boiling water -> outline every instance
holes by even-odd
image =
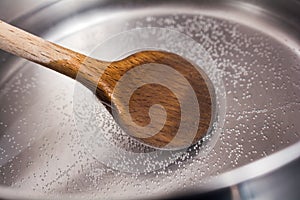
[[[215,126],[206,139],[170,160],[163,153],[144,146],[129,138],[117,125],[101,103],[96,99],[92,93],[70,79],[51,71],[21,60],[10,63],[3,62],[1,66],[12,65],[19,69],[1,83],[0,130],[0,184],[40,194],[66,195],[94,198],[130,198],[164,194],[193,186],[202,187],[209,179],[272,154],[299,141],[300,124],[297,122],[300,116],[300,55],[299,47],[291,46],[292,38],[278,38],[276,34],[260,27],[252,27],[251,20],[236,22],[211,16],[207,13],[194,15],[184,14],[161,14],[157,11],[150,10],[143,13],[132,13],[126,16],[104,19],[97,13],[88,13],[91,17],[100,19],[89,26],[79,28],[74,32],[68,32],[68,28],[80,23],[81,16],[58,25],[45,36],[70,48],[101,59],[117,59],[132,51],[149,48],[168,49],[183,54],[206,70],[213,82],[216,92],[217,116]],[[150,29],[132,30],[133,28],[160,27],[173,36],[182,33],[193,40],[183,40],[173,37],[163,37],[164,42],[159,44],[144,42],[134,36],[144,37],[138,33],[151,33]],[[189,54],[185,45],[196,43],[199,47],[195,53]],[[152,28],[154,37],[162,29]],[[147,152],[157,152],[149,156]],[[120,33],[127,30],[132,31]]]

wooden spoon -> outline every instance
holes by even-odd
[[[101,100],[124,131],[131,136],[145,144],[155,148],[168,149],[179,149],[188,147],[198,141],[207,133],[212,122],[212,95],[210,83],[208,78],[203,72],[196,68],[189,62],[180,56],[172,53],[161,51],[144,51],[133,54],[121,60],[110,62],[98,60],[81,54],[50,42],[19,29],[0,20],[0,49],[34,62],[79,81],[89,89],[94,90],[99,99]],[[178,73],[185,81],[178,78]],[[181,130],[181,135],[176,133]],[[134,88],[136,91],[129,91]],[[160,84],[162,80],[164,84]],[[157,79],[152,80],[153,77]]]

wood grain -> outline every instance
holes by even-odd
[[[113,113],[110,106],[106,106],[121,127],[130,135],[140,141],[155,148],[165,148],[174,138],[181,124],[191,122],[197,125],[197,131],[191,142],[189,137],[182,136],[174,143],[166,149],[177,149],[186,147],[196,142],[206,134],[211,124],[213,108],[212,101],[213,94],[208,77],[202,72],[196,69],[190,62],[178,55],[172,53],[160,51],[144,51],[133,54],[119,61],[110,62],[94,59],[68,49],[45,40],[19,29],[4,22],[0,21],[0,47],[1,49],[39,64],[79,81],[93,91],[96,87],[96,94],[100,100],[113,107],[115,109]],[[125,74],[136,67],[152,63],[168,66],[180,73],[187,81],[195,93],[200,113],[200,119],[195,123],[191,117],[182,118],[181,107],[178,97],[179,96],[189,105],[191,99],[185,97],[191,89],[187,85],[177,81],[176,77],[168,76],[168,71],[162,71],[158,65],[151,68],[151,73],[156,70],[158,74],[163,74],[162,78],[166,78],[168,82],[177,91],[172,91],[168,87],[154,83],[146,84],[136,89],[132,94],[128,94],[125,86],[123,91],[116,90],[116,86]],[[159,123],[161,118],[157,113],[160,113],[159,107],[154,110],[154,119],[149,116],[149,109],[156,104],[161,105],[166,113],[165,121],[161,122],[163,127],[154,135],[147,135],[147,132],[138,132],[131,126],[132,122],[142,127],[146,126],[153,120]],[[130,85],[140,84],[144,82],[143,77],[138,76],[133,73],[131,79]],[[126,95],[130,95],[130,101],[125,104],[122,99]],[[130,116],[124,114],[125,110],[129,110]],[[191,112],[196,109],[192,107],[187,109]],[[145,74],[150,73],[145,70]]]

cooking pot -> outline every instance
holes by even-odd
[[[23,199],[137,199],[185,198],[211,199],[299,199],[300,135],[300,78],[300,0],[284,0],[228,0],[184,1],[172,0],[150,1],[110,1],[106,0],[90,1],[17,1],[2,0],[0,4],[0,18],[5,21],[71,49],[104,60],[114,60],[139,50],[153,48],[175,52],[183,55],[203,68],[212,81],[215,93],[215,121],[206,137],[197,144],[183,151],[174,159],[169,159],[164,152],[146,147],[129,138],[117,125],[101,103],[87,90],[73,80],[1,51],[0,56],[0,100],[0,198]]]

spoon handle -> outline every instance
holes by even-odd
[[[73,51],[45,40],[18,28],[4,22],[0,20],[0,49],[13,54],[34,62],[68,76],[74,79],[79,71],[79,67],[83,66],[87,58],[87,56]],[[98,67],[101,62],[95,59],[89,58],[89,62],[93,61],[98,62]]]

